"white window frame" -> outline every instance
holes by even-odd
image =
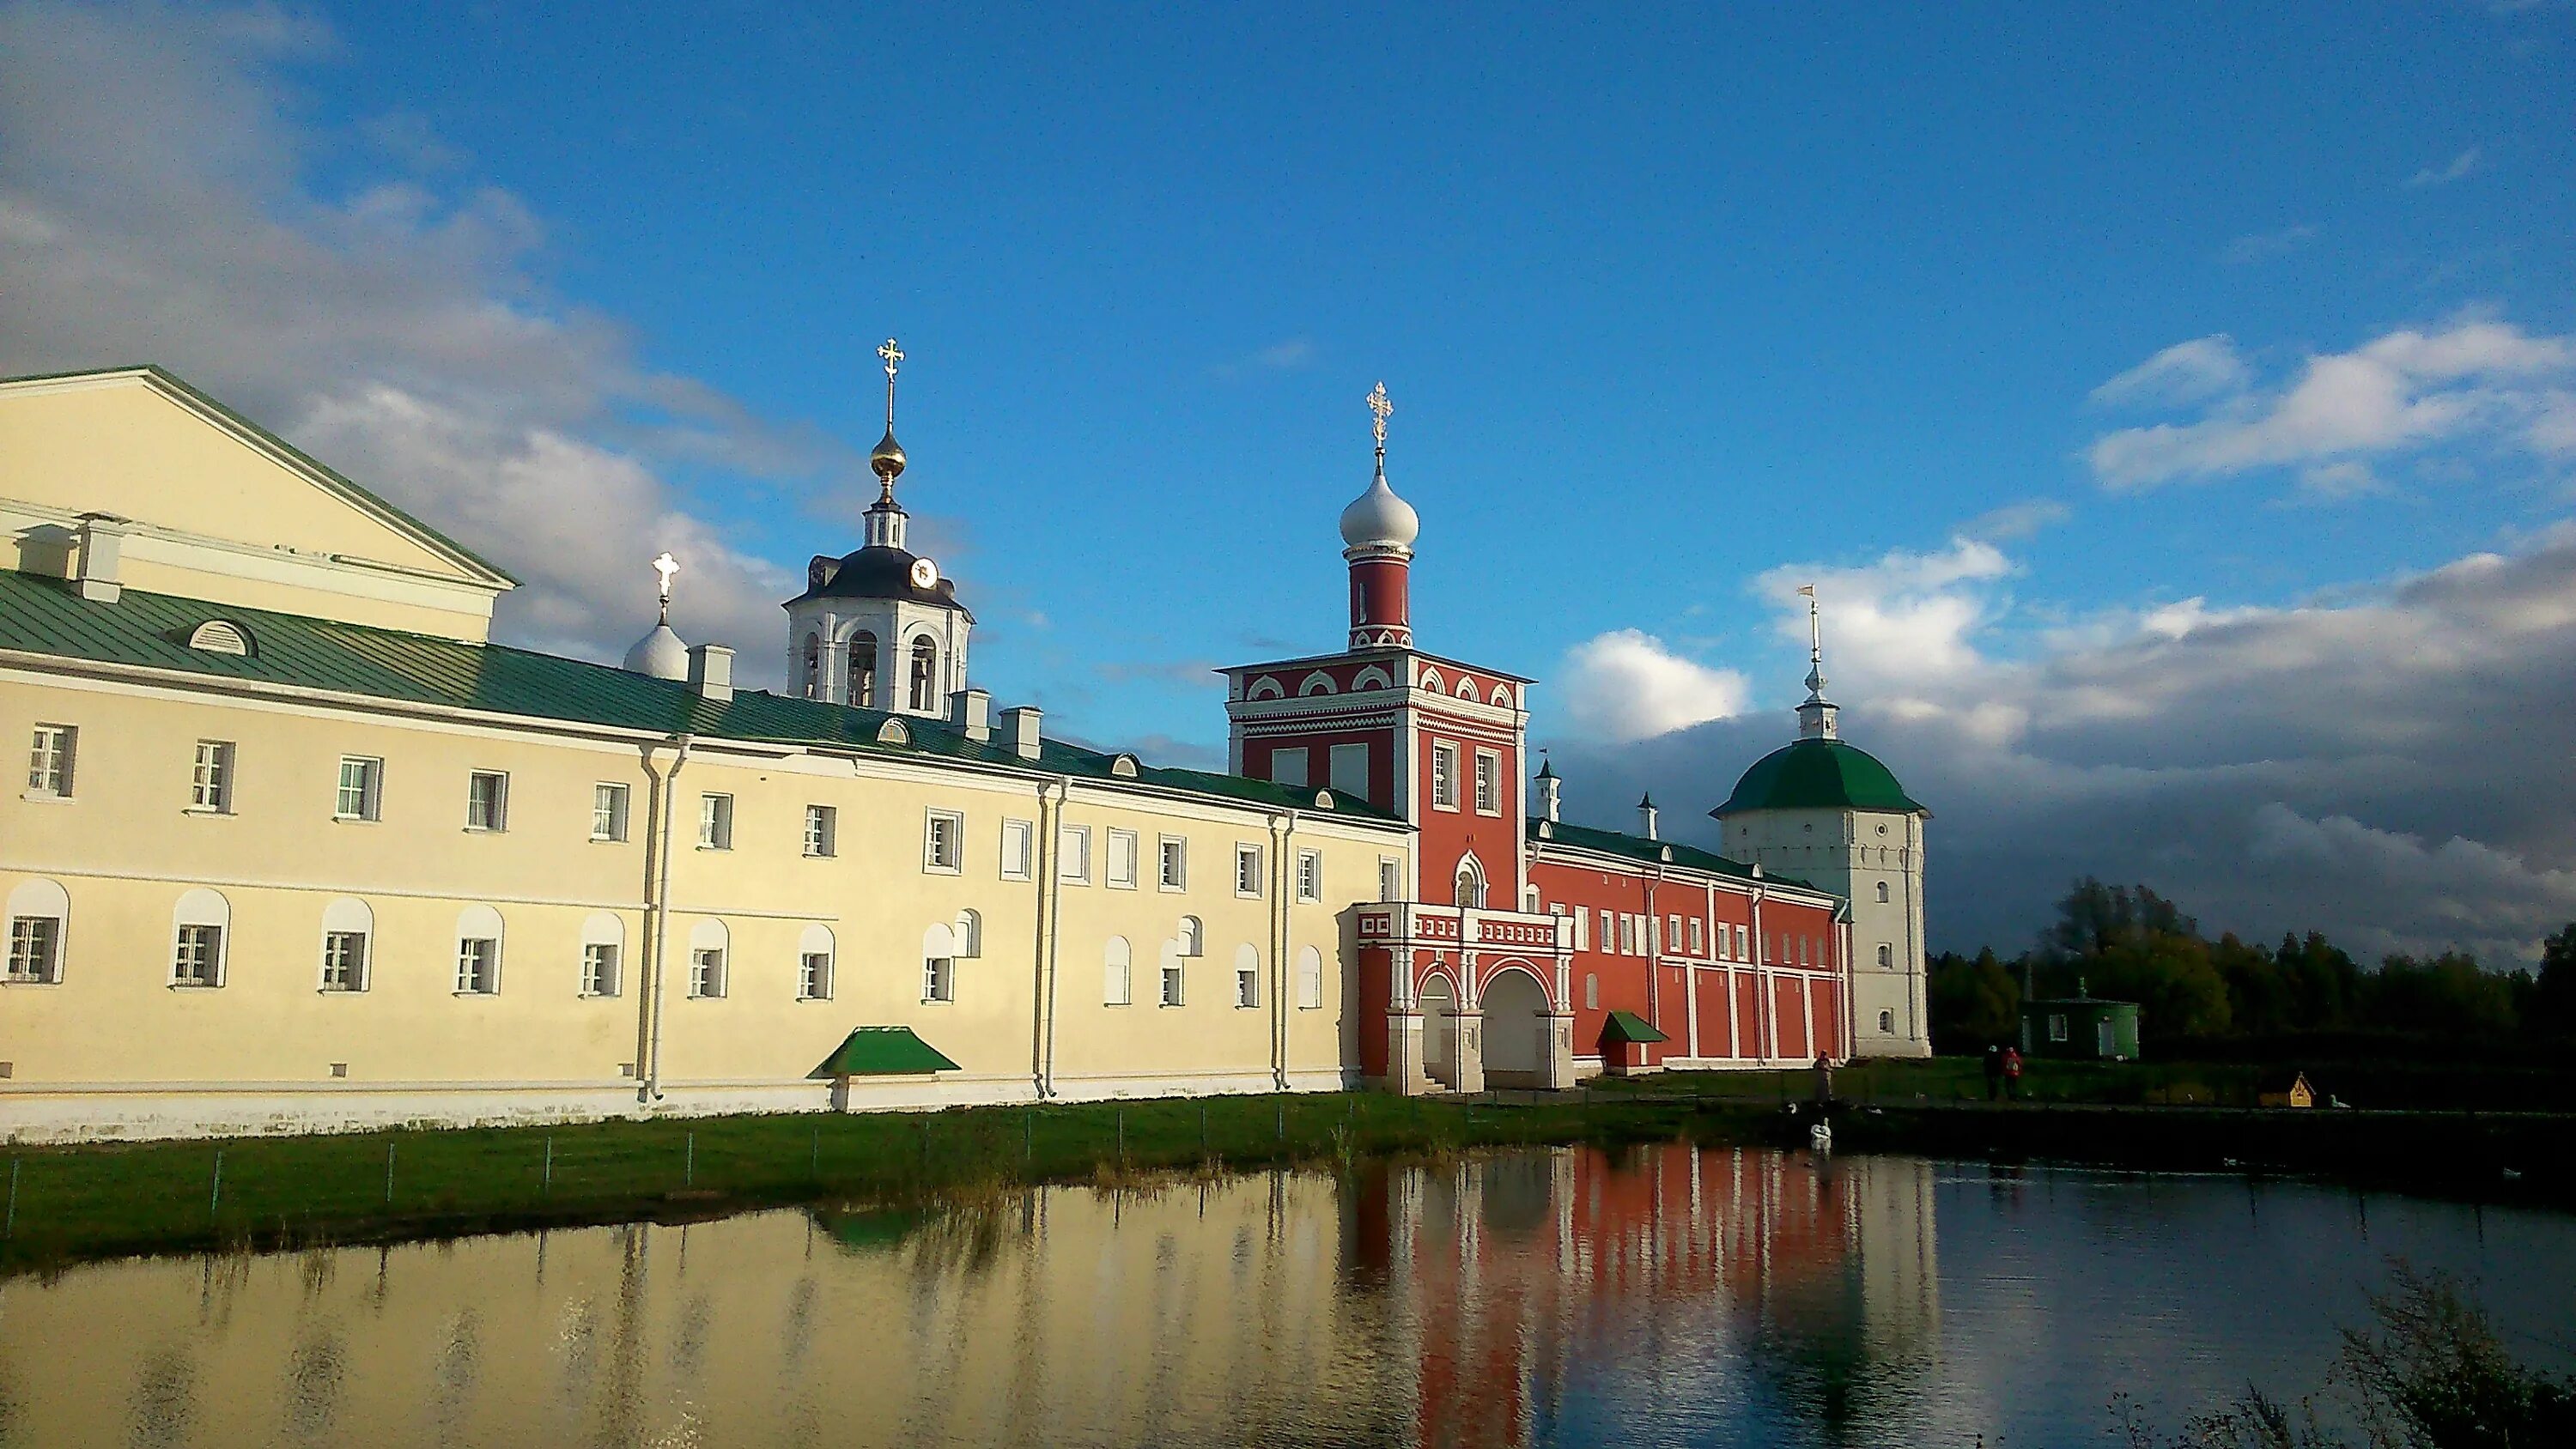
[[[1104,882],[1110,888],[1132,890],[1137,887],[1139,839],[1137,831],[1112,827],[1105,830]]]
[[[1323,980],[1324,970],[1322,954],[1318,947],[1309,944],[1300,951],[1297,964],[1297,1007],[1301,1010],[1320,1010],[1323,1004]]]
[[[236,747],[233,741],[201,739],[196,742],[192,776],[190,812],[209,814],[231,814],[233,809],[236,761]]]
[[[962,875],[964,819],[962,812],[934,809],[925,811],[923,843],[923,870],[927,873]]]
[[[1614,912],[1603,908],[1598,913],[1599,918],[1598,927],[1599,949],[1603,954],[1616,954],[1619,949],[1617,945],[1618,938]]]
[[[1091,882],[1091,828],[1086,825],[1065,824],[1059,827],[1058,879],[1060,883],[1086,885]]]
[[[1237,1009],[1258,1009],[1260,1005],[1260,969],[1257,965],[1249,966],[1238,964],[1235,969],[1236,987],[1235,1005]]]
[[[1158,1005],[1167,1008],[1178,1008],[1186,1005],[1186,958],[1177,958],[1161,967],[1158,982]]]
[[[1733,928],[1736,961],[1749,963],[1753,961],[1751,936],[1749,925],[1737,924]]]
[[[1127,1006],[1133,1003],[1133,948],[1124,936],[1113,936],[1103,944],[1103,1005],[1108,1006]]]
[[[1473,784],[1475,813],[1495,817],[1502,814],[1501,757],[1498,751],[1479,748],[1474,751],[1473,761],[1474,775]]]
[[[371,931],[325,930],[322,941],[320,989],[327,993],[362,993],[368,989],[370,972]],[[343,948],[354,939],[354,957],[342,953]]]
[[[735,797],[726,792],[702,792],[697,845],[700,850],[729,851],[733,848]]]
[[[687,995],[691,999],[723,999],[727,996],[729,946],[698,947],[693,945],[689,952],[689,978]]]
[[[1666,954],[1680,954],[1683,937],[1682,918],[1679,913],[1669,913],[1665,920],[1663,932],[1659,938],[1661,949]]]
[[[829,951],[799,951],[798,1001],[827,1001],[833,998],[833,953]]]
[[[9,985],[60,985],[63,971],[63,945],[66,921],[62,914],[11,914],[8,923],[8,950],[5,979]]]
[[[381,820],[381,797],[384,763],[381,757],[346,755],[340,757],[333,818],[342,822],[375,822]],[[359,777],[353,790],[350,775],[354,766]]]
[[[622,993],[622,944],[615,942],[594,942],[583,942],[582,971],[579,995],[588,998],[615,998]]]
[[[1234,895],[1241,899],[1261,899],[1264,894],[1264,847],[1257,843],[1237,842],[1234,852]],[[1247,878],[1251,883],[1247,888]]]
[[[629,813],[631,790],[627,784],[618,782],[598,782],[594,784],[593,817],[589,840],[600,843],[623,843],[629,838]]]
[[[1378,863],[1378,888],[1381,902],[1393,902],[1401,899],[1403,887],[1402,859],[1395,857],[1380,856]]]
[[[67,800],[72,798],[76,783],[78,726],[38,722],[33,726],[26,798],[42,800]]]
[[[229,925],[214,923],[184,923],[176,926],[171,985],[193,989],[215,989],[223,984],[223,959],[228,945]]]
[[[1458,768],[1458,746],[1453,743],[1435,740],[1431,745],[1430,766],[1431,806],[1437,810],[1455,812],[1459,809]]]
[[[1158,889],[1168,893],[1186,892],[1188,879],[1188,841],[1186,837],[1166,834],[1158,836]]]
[[[1572,906],[1569,913],[1573,924],[1574,950],[1587,952],[1590,948],[1590,928],[1591,910],[1578,906]]]
[[[509,786],[509,775],[506,771],[476,770],[469,772],[465,830],[479,833],[501,833],[507,830]],[[480,788],[484,781],[493,782],[489,807],[485,811]],[[485,817],[478,822],[478,813]]]
[[[1702,918],[1694,916],[1689,921],[1688,926],[1689,954],[1695,957],[1703,957],[1707,955],[1706,946],[1705,923]]]
[[[1002,879],[1027,882],[1033,878],[1034,860],[1034,822],[1023,819],[1006,818],[1001,824],[999,872]]]
[[[1323,864],[1323,852],[1315,849],[1300,849],[1296,854],[1295,897],[1299,903],[1320,903],[1322,898]]]
[[[837,807],[830,805],[810,802],[805,806],[803,853],[808,858],[831,858],[837,856]]]
[[[1176,935],[1177,955],[1185,959],[1203,956],[1205,947],[1205,929],[1203,921],[1195,916],[1183,916]]]
[[[460,935],[457,942],[455,995],[499,995],[499,973],[501,961],[501,938],[496,936],[469,937]],[[475,947],[489,947],[488,959],[476,960],[484,953],[476,952]]]
[[[956,957],[924,957],[923,1003],[953,1003],[955,999]]]

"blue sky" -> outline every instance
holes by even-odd
[[[1213,664],[1337,644],[1344,596],[1332,519],[1368,479],[1366,389],[1383,377],[1396,401],[1389,472],[1426,518],[1414,596],[1423,646],[1542,677],[1536,734],[1594,771],[1568,789],[1604,821],[1642,785],[1694,815],[1786,729],[1801,667],[1790,587],[1819,579],[1851,724],[2001,876],[1963,879],[1948,944],[2011,943],[2079,868],[2205,887],[2218,924],[2340,924],[2383,947],[2515,954],[2576,903],[2566,838],[2489,797],[2563,787],[2537,752],[2490,792],[2462,785],[2433,700],[2501,687],[2476,607],[2414,582],[2493,554],[2535,603],[2499,711],[2545,711],[2576,676],[2557,580],[2576,483],[2576,9],[2545,4],[1686,12],[893,9],[780,20],[769,7],[8,7],[0,139],[0,268],[0,359],[10,371],[150,359],[175,367],[530,574],[504,625],[524,641],[607,656],[647,622],[653,549],[682,553],[680,628],[774,662],[785,634],[774,604],[809,553],[853,548],[881,399],[872,346],[903,338],[906,503],[980,618],[975,672],[1004,702],[1037,699],[1068,733],[1203,760],[1224,738]],[[2402,919],[2368,904],[2461,847],[2500,877],[2417,889]],[[2403,676],[2416,714],[2335,694],[2332,681]],[[2130,806],[2136,849],[2091,844]]]

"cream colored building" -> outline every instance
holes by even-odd
[[[1329,790],[1166,768],[1043,738],[1035,709],[992,714],[980,690],[949,689],[942,713],[846,707],[848,664],[819,668],[794,697],[731,688],[731,652],[655,631],[620,670],[488,644],[486,629],[507,575],[165,373],[152,368],[0,383],[0,646],[0,730],[29,746],[24,787],[0,793],[0,884],[11,940],[0,1004],[0,1139],[40,1141],[671,1112],[813,1109],[1345,1086],[1359,1062],[1348,910],[1415,874],[1407,825]],[[894,577],[963,611],[933,564],[907,555]],[[813,597],[887,564],[865,550],[815,574]],[[962,621],[931,668],[942,686],[964,681]]]

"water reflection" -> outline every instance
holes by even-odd
[[[2065,1442],[2098,1436],[2108,1393],[2126,1387],[2178,1412],[2256,1377],[2305,1386],[2386,1250],[2488,1275],[2517,1348],[2543,1354],[2576,1282],[2576,1225],[2565,1219],[2217,1180],[1995,1173],[1903,1158],[1849,1159],[1665,1145],[1606,1152],[1571,1148],[1335,1177],[1277,1172],[1135,1192],[1039,1189],[946,1213],[774,1212],[688,1227],[629,1226],[408,1247],[115,1264],[0,1285],[0,1445],[642,1445],[1292,1443],[1478,1446],[1590,1442],[1872,1444]]]

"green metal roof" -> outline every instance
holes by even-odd
[[[839,1047],[808,1076],[817,1079],[845,1076],[914,1075],[960,1070],[957,1064],[919,1038],[911,1028],[902,1026],[862,1026],[854,1029]]]
[[[127,589],[115,604],[81,599],[63,580],[0,570],[0,650],[135,666],[511,716],[649,732],[902,756],[936,756],[1097,780],[1132,778],[1136,783],[1270,807],[1315,810],[1321,791],[1205,771],[1137,766],[1132,777],[1117,774],[1118,755],[1048,738],[1033,762],[998,744],[974,741],[944,722],[742,689],[723,701],[705,698],[689,684],[536,652]],[[251,637],[252,653],[240,657],[192,648],[185,642],[197,626],[215,618],[232,622]],[[1335,795],[1334,816],[1384,821],[1393,818],[1350,795]],[[901,720],[910,742],[880,745],[876,734],[890,717]]]
[[[1718,817],[1755,810],[1847,808],[1929,813],[1907,795],[1887,767],[1863,750],[1839,740],[1804,738],[1764,756],[1743,774],[1729,799],[1710,813]]]
[[[1604,1031],[1604,1038],[1641,1044],[1666,1042],[1670,1038],[1639,1015],[1623,1010],[1610,1012]]]
[[[1757,879],[1751,866],[1681,842],[1655,840],[1623,833],[1534,818],[1528,822],[1530,838],[1651,863],[1664,863],[1745,880]],[[1799,884],[1780,877],[1764,876],[1765,881]]]

